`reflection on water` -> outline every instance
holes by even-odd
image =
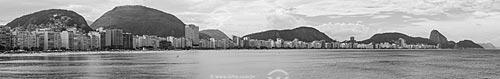
[[[349,79],[353,78],[370,79],[427,78],[435,79],[436,78],[500,78],[500,51],[496,50],[193,50],[189,51],[168,51],[141,53],[142,52],[130,53],[103,53],[81,54],[46,55],[38,56],[23,55],[9,56],[0,56],[0,77],[5,78],[120,78],[140,78],[183,79],[231,79],[226,77],[230,77],[242,79],[248,79],[249,76],[255,76],[255,79],[264,79],[271,76],[289,77],[289,79],[326,79],[345,78]],[[276,69],[280,69],[289,74],[266,75],[271,71]]]
[[[19,78],[188,78],[192,75],[196,75],[188,68],[193,66],[189,64],[197,64],[191,59],[183,60],[176,58],[172,58],[174,54],[172,53],[151,53],[141,54],[137,53],[133,54],[119,54],[115,53],[113,54],[93,54],[71,55],[43,56],[26,56],[4,57],[0,57],[0,74],[2,74],[0,77]],[[182,75],[175,75],[177,74],[184,74]]]

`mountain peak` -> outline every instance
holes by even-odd
[[[402,33],[396,32],[388,32],[384,33],[379,33],[374,35],[382,35],[389,34],[394,35],[398,35],[409,36],[407,35]]]
[[[142,5],[124,5],[120,6],[117,6],[113,8],[113,10],[118,9],[150,9],[157,10],[153,8],[152,8]]]
[[[169,36],[180,37],[184,37],[184,32],[185,24],[179,19],[175,16],[171,14],[155,9],[140,5],[124,5],[122,6],[118,6],[111,10],[107,12],[95,21],[90,27],[95,28],[104,27],[104,29],[122,29],[126,32],[129,32],[133,34],[140,35],[154,35],[164,37]]]
[[[140,7],[149,8],[143,5],[122,5],[120,6],[115,6],[118,7],[123,7],[121,8],[128,7]]]
[[[74,11],[70,10],[62,9],[46,9],[48,10],[43,10],[28,14],[15,19],[7,24],[6,26],[12,27],[15,28],[17,27],[25,29],[35,29],[39,27],[32,28],[32,27],[27,28],[29,27],[27,26],[34,25],[45,25],[49,24],[60,23],[64,25],[65,27],[66,28],[71,27],[75,27],[88,31],[92,30],[88,25],[84,17]],[[57,28],[55,27],[49,27],[52,28]],[[47,27],[42,27],[45,28]]]
[[[315,28],[311,27],[303,26],[298,27],[293,29],[312,29],[317,30]]]
[[[208,29],[200,31],[200,39],[202,39],[215,38],[216,40],[229,39],[230,39],[225,33],[217,29]]]
[[[49,9],[45,10],[42,10],[38,12],[51,11],[65,11],[69,12],[76,13],[75,11],[64,9]],[[36,12],[35,11],[35,13],[36,13]]]
[[[453,45],[447,44],[449,43],[446,37],[437,30],[432,30],[429,37],[430,40],[438,44],[440,44],[440,48],[452,48],[455,46]]]
[[[438,30],[434,29],[430,32],[440,32]]]

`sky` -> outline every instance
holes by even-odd
[[[296,27],[304,26],[313,27],[323,32],[333,39],[340,40],[346,40],[353,35],[358,40],[362,40],[370,38],[373,34],[388,32],[400,32],[412,36],[428,38],[432,29],[438,30],[451,41],[472,40],[478,43],[492,43],[499,48],[500,44],[500,0],[0,0],[0,25],[4,25],[16,18],[34,12],[47,9],[66,9],[75,11],[84,16],[86,20],[93,21],[116,6],[125,5],[142,5],[160,10],[175,15],[185,23],[194,24],[198,25],[201,30],[208,29],[217,29],[221,30],[230,36],[235,35],[240,36],[272,29],[292,29]]]

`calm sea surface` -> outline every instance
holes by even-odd
[[[402,79],[440,79],[449,78],[454,79],[458,78],[473,79],[483,78],[500,79],[500,50],[189,50],[187,51],[144,51],[122,52],[82,52],[67,54],[54,53],[48,54],[5,54],[0,56],[0,78],[83,78],[100,79],[104,78],[123,79],[149,78],[158,79],[266,79],[269,77],[273,79],[277,79],[276,77],[292,79]]]

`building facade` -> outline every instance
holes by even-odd
[[[100,49],[101,47],[101,36],[102,36],[100,32],[89,32],[88,35],[90,38],[90,49],[97,50],[95,49]]]
[[[61,36],[59,32],[57,32],[46,30],[43,30],[39,31],[35,31],[36,33],[37,40],[38,46],[44,50],[51,50],[62,49]]]
[[[0,26],[0,50],[7,50],[12,49],[13,45],[14,47],[13,42],[13,37],[14,37],[12,33],[11,34],[11,29],[8,27],[6,27]]]
[[[110,30],[106,30],[105,35],[105,44],[106,48],[113,49],[123,49],[123,31],[120,29],[108,29]]]
[[[133,49],[134,48],[133,45],[133,35],[130,33],[123,33],[123,45],[124,49]]]
[[[13,42],[14,40],[14,48],[24,49],[25,50],[37,48],[39,47],[38,45],[37,36],[36,38],[36,33],[33,31],[23,31],[17,30],[13,32],[14,37]]]
[[[188,24],[185,28],[185,38],[189,40],[188,41],[192,44],[190,45],[186,45],[189,46],[198,46],[200,41],[199,36],[199,27],[193,24]]]

